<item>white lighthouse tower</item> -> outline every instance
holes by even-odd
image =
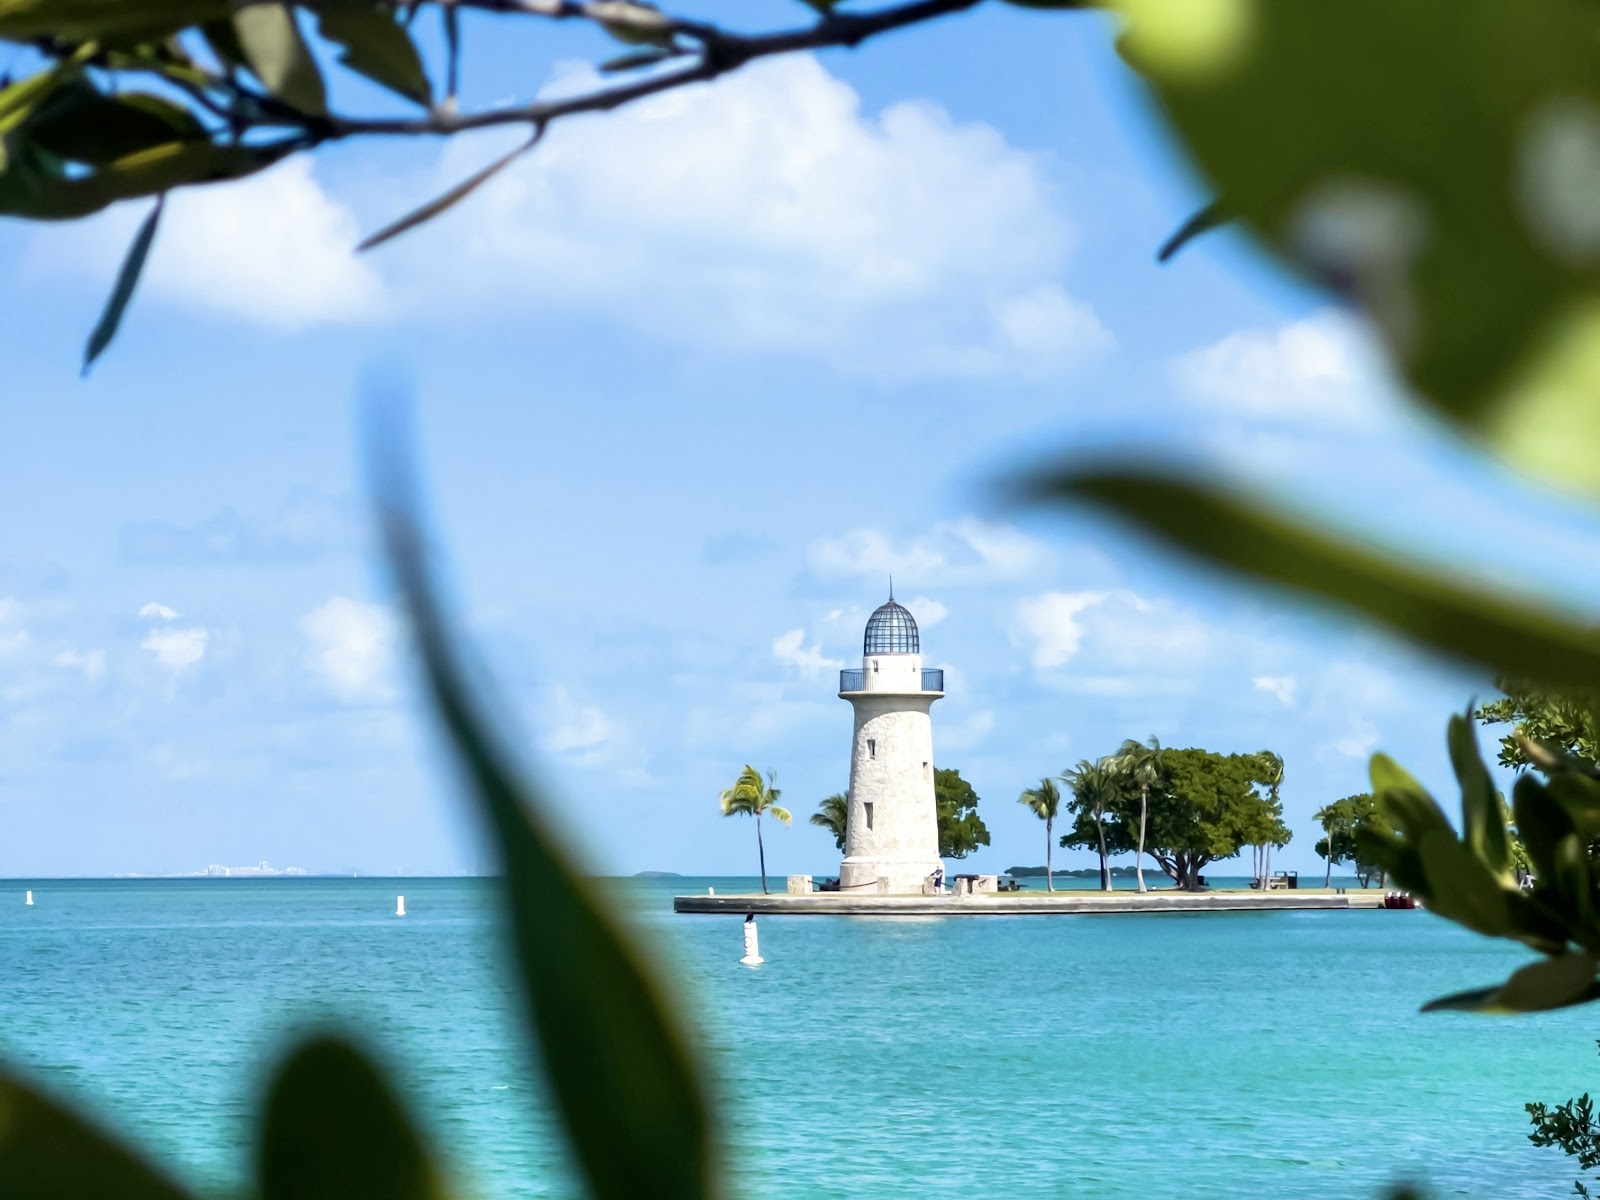
[[[939,856],[930,713],[932,703],[943,696],[943,671],[923,668],[918,629],[910,611],[894,601],[891,590],[890,600],[873,612],[866,625],[862,667],[840,671],[840,693],[854,708],[854,733],[848,799],[845,857],[840,868],[840,892],[920,893],[943,865]]]

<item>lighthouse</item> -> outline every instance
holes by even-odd
[[[943,696],[943,670],[923,668],[918,628],[911,613],[893,599],[891,588],[890,600],[872,613],[865,627],[862,668],[841,670],[839,695],[853,707],[854,727],[848,797],[845,855],[840,870],[840,892],[864,894],[875,891],[920,894],[944,866],[939,855],[930,711],[932,703]]]

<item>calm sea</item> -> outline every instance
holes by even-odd
[[[1106,1198],[1373,1197],[1396,1180],[1424,1181],[1442,1195],[1559,1197],[1574,1177],[1560,1154],[1527,1145],[1524,1101],[1561,1099],[1600,1085],[1600,1008],[1517,1020],[1417,1015],[1417,1005],[1438,993],[1497,980],[1524,958],[1518,950],[1466,934],[1421,911],[928,919],[766,918],[760,925],[765,967],[741,968],[737,919],[671,915],[673,892],[749,889],[749,879],[616,881],[615,890],[672,964],[718,1084],[736,1194],[752,1197],[1064,1196]],[[488,880],[255,880],[0,882],[0,1056],[84,1102],[195,1184],[231,1188],[247,1176],[260,1070],[294,1029],[336,1021],[384,1053],[457,1178],[479,1196],[567,1196],[577,1191],[513,1021]],[[391,915],[401,891],[410,915]]]

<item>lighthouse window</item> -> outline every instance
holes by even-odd
[[[866,826],[870,831],[873,827],[873,805],[870,801],[863,804]]]
[[[925,761],[922,764],[924,772],[924,779],[928,778],[929,772],[929,763]]]
[[[867,746],[869,757],[875,759],[875,748],[876,744],[874,739],[867,739]]]
[[[875,658],[872,662],[872,668],[874,673],[878,673],[879,669],[879,662]]]

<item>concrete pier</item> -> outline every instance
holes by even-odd
[[[1369,889],[1342,893],[1311,891],[1227,891],[1190,893],[1164,890],[1147,893],[1080,891],[947,895],[868,895],[836,893],[721,895],[681,895],[674,898],[675,913],[873,916],[936,916],[1077,915],[1132,913],[1172,913],[1373,909],[1382,907],[1383,890]]]

